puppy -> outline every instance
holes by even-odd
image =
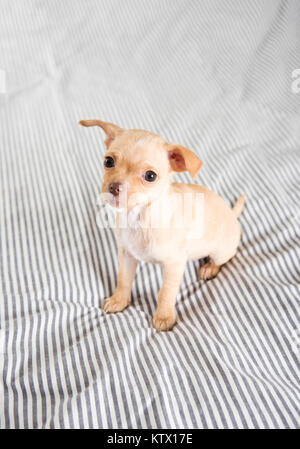
[[[235,255],[240,239],[240,226],[237,219],[244,206],[245,198],[242,194],[232,210],[222,198],[205,187],[193,184],[171,183],[173,173],[188,171],[194,179],[202,165],[201,160],[192,151],[178,144],[168,143],[161,137],[149,131],[135,129],[125,130],[111,123],[95,120],[83,120],[78,123],[86,127],[99,126],[106,134],[105,144],[107,149],[104,159],[104,176],[102,190],[106,202],[118,210],[116,227],[116,231],[119,247],[118,255],[119,269],[116,288],[113,295],[104,302],[104,310],[109,313],[121,312],[131,303],[131,287],[139,260],[161,264],[163,268],[163,283],[158,295],[157,309],[153,319],[153,326],[160,331],[167,331],[173,327],[176,321],[175,303],[187,260],[209,257],[209,262],[200,268],[199,275],[202,280],[211,279],[217,275],[221,267]]]

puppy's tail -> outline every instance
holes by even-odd
[[[235,205],[234,205],[232,210],[235,216],[238,217],[239,217],[244,207],[245,203],[245,196],[244,194],[240,196],[240,197],[237,201]]]

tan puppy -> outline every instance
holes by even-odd
[[[104,161],[104,176],[102,190],[106,202],[118,210],[116,230],[119,246],[118,258],[119,262],[119,271],[116,290],[112,296],[105,301],[104,310],[111,313],[119,312],[126,308],[130,302],[132,284],[135,274],[138,260],[161,264],[163,268],[163,285],[159,292],[157,309],[153,319],[153,324],[156,329],[166,331],[171,329],[175,323],[175,303],[187,260],[210,256],[210,261],[200,268],[200,279],[210,279],[217,275],[221,266],[235,255],[240,239],[240,226],[237,219],[243,208],[245,199],[242,195],[232,210],[221,197],[204,187],[192,184],[171,183],[171,177],[176,172],[188,171],[195,178],[202,165],[200,159],[191,151],[180,145],[168,143],[158,135],[144,130],[125,130],[113,124],[97,120],[83,120],[78,123],[84,126],[100,126],[106,134],[105,142],[107,149]]]

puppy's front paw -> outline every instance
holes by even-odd
[[[108,313],[113,313],[120,312],[126,308],[129,304],[129,301],[127,300],[121,299],[113,295],[105,300],[103,307],[103,310]]]
[[[159,331],[167,331],[172,329],[176,321],[176,319],[174,315],[162,316],[158,314],[155,314],[153,318],[153,326]]]

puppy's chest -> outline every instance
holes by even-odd
[[[138,227],[128,227],[124,229],[119,229],[119,243],[134,257],[138,260],[144,261],[152,263],[156,263],[160,262],[157,250],[153,240],[147,231],[141,227],[137,226]]]

